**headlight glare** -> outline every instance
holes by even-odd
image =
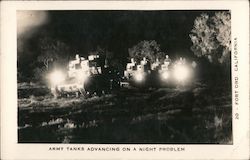
[[[49,77],[50,80],[52,84],[56,85],[57,84],[62,83],[60,82],[64,81],[65,77],[63,73],[60,71],[55,71],[51,73]]]
[[[79,72],[78,72],[76,77],[78,81],[84,81],[82,82],[86,81],[89,76],[89,74],[87,73],[85,73],[81,71]]]
[[[167,80],[169,77],[169,72],[165,71],[167,72],[163,72],[161,75],[161,76],[163,80]]]
[[[134,78],[135,78],[136,81],[141,82],[144,78],[144,77],[143,73],[137,72],[139,73],[136,73]]]
[[[183,65],[178,65],[175,67],[174,74],[175,79],[177,79],[179,81],[183,81],[187,79],[189,77],[190,73],[189,68],[187,66]]]

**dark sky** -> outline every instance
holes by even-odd
[[[200,12],[164,11],[67,11],[49,11],[50,22],[41,29],[48,33],[53,37],[61,39],[80,52],[88,52],[94,49],[98,45],[118,54],[122,54],[134,45],[143,40],[156,40],[160,45],[161,43],[162,50],[172,51],[178,48],[182,49],[186,49],[190,47],[189,33],[192,28],[194,18],[200,14]]]
[[[94,50],[99,46],[112,52],[119,58],[123,58],[128,56],[128,48],[130,48],[143,40],[156,40],[160,45],[162,51],[167,52],[170,56],[175,57],[181,56],[192,57],[193,55],[190,50],[192,44],[190,40],[189,35],[194,23],[194,19],[202,13],[214,14],[214,11],[40,11],[47,16],[43,15],[39,17],[40,13],[36,16],[33,16],[33,19],[27,18],[31,24],[37,23],[31,28],[24,31],[18,38],[18,51],[19,60],[18,64],[21,70],[25,68],[30,63],[41,53],[38,50],[38,39],[44,37],[50,37],[64,42],[71,48],[72,56],[76,54],[76,52],[83,56]],[[17,28],[20,28],[25,21],[19,21]],[[43,19],[47,23],[38,23],[39,19]],[[19,17],[23,18],[24,17],[21,13]]]

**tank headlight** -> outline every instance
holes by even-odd
[[[90,74],[83,74],[83,81],[86,81],[88,79],[89,75]]]
[[[63,80],[64,82],[65,77],[63,73],[60,71],[55,71],[51,73],[49,77],[51,83],[54,85],[61,83]]]
[[[162,73],[161,76],[163,80],[167,80],[169,77],[169,72],[166,71]]]
[[[134,77],[137,82],[141,82],[144,78],[144,77],[143,73],[139,72],[137,73],[136,73]]]
[[[179,81],[183,81],[187,79],[190,75],[190,71],[188,67],[184,65],[177,65],[174,70],[174,75],[175,79],[177,79]]]
[[[77,73],[77,76],[76,76],[79,81],[84,81],[82,82],[86,81],[89,76],[89,73],[85,73],[81,71]]]

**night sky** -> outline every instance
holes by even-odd
[[[20,19],[18,22],[17,30],[22,32],[18,34],[18,52],[18,66],[20,70],[27,70],[28,64],[32,63],[40,53],[38,49],[38,42],[39,38],[48,37],[62,41],[70,47],[72,58],[77,53],[83,56],[96,49],[98,46],[114,53],[116,58],[125,60],[128,55],[128,48],[132,47],[143,40],[156,40],[161,47],[161,50],[169,54],[173,58],[181,56],[190,57],[190,58],[194,57],[190,49],[192,44],[189,35],[194,23],[194,19],[202,13],[208,13],[209,15],[213,15],[214,11],[32,11],[24,14],[21,11],[17,14]],[[28,22],[21,20],[25,15]],[[21,31],[20,27],[26,28]],[[40,24],[39,19],[43,19]],[[32,14],[33,18],[28,17]],[[30,28],[26,26],[31,26]]]

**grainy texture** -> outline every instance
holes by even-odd
[[[225,85],[208,85],[196,83],[193,88],[186,89],[168,88],[142,90],[134,89],[122,89],[118,92],[98,97],[94,96],[89,98],[82,97],[78,98],[73,97],[54,99],[46,88],[23,87],[19,86],[19,90],[18,109],[18,134],[19,142],[80,143],[193,143],[232,144],[232,104],[231,91],[230,87],[225,87]]]

